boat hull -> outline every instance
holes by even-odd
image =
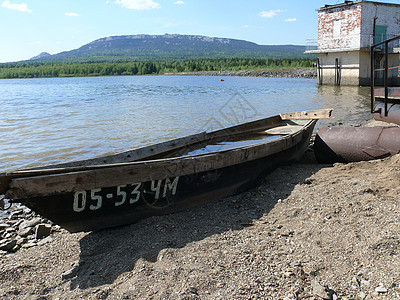
[[[71,232],[86,231],[134,223],[141,219],[156,215],[169,214],[197,206],[210,201],[242,192],[258,184],[264,177],[278,166],[287,162],[299,159],[307,149],[315,122],[306,128],[298,142],[279,152],[241,163],[221,168],[190,174],[171,174],[168,178],[102,188],[78,191],[49,196],[21,199],[22,203],[38,213]]]
[[[242,192],[256,185],[270,172],[283,163],[300,159],[309,145],[309,141],[318,118],[331,118],[331,109],[286,113],[210,132],[205,132],[111,155],[84,160],[12,171],[0,174],[0,196],[14,203],[22,203],[41,215],[72,232],[87,231],[129,224],[150,216],[168,214],[186,209],[221,198]]]

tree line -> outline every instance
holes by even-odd
[[[187,60],[163,61],[150,62],[128,61],[103,62],[61,63],[37,62],[25,62],[0,64],[0,78],[38,78],[61,77],[109,76],[128,75],[141,75],[173,73],[207,71],[218,71],[222,70],[229,71],[247,70],[265,68],[307,68],[312,67],[314,60],[310,58],[269,58],[265,59],[253,58],[227,58],[225,59],[209,59]]]

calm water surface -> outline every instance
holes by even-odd
[[[225,77],[223,82],[220,77],[182,76],[134,76],[122,77],[68,78],[0,80],[0,172],[21,168],[88,158],[125,150],[182,136],[266,117],[283,112],[322,108],[333,108],[335,119],[329,122],[359,123],[369,118],[369,88],[347,87],[318,87],[315,79]],[[319,121],[319,127],[328,123]]]

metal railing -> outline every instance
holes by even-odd
[[[310,51],[317,50],[318,48],[318,40],[316,39],[306,39],[306,44],[305,42],[306,47],[306,51]]]
[[[392,49],[399,48],[398,46],[400,42],[400,35],[395,37],[394,37],[378,43],[374,44],[370,47],[371,59],[371,72],[370,76],[371,96],[371,113],[380,112],[380,109],[376,111],[374,107],[375,105],[375,71],[383,71],[383,79],[384,93],[383,97],[384,103],[384,113],[386,117],[388,114],[389,93],[388,80],[388,71],[394,69],[398,69],[399,65],[389,68],[388,63],[389,53],[394,53],[389,50]],[[384,52],[384,63],[383,68],[379,69],[375,69],[375,59],[377,50],[381,53]]]

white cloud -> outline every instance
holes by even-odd
[[[13,3],[10,3],[10,1],[3,1],[1,5],[1,6],[9,9],[16,10],[23,12],[31,13],[32,11],[33,10],[29,9],[26,3],[17,4]]]
[[[140,10],[144,10],[148,9],[159,8],[160,6],[160,4],[151,0],[116,0],[116,3],[124,7],[129,9]]]
[[[244,28],[249,28],[249,25],[243,25]]]
[[[297,18],[289,18],[284,20],[286,21],[284,22],[296,22],[297,20]]]
[[[79,17],[80,15],[76,13],[72,12],[68,12],[64,14],[67,16],[74,17]]]
[[[260,17],[265,18],[271,18],[277,15],[277,13],[285,12],[284,10],[276,9],[278,10],[263,11],[262,10],[259,14]]]
[[[185,4],[184,3],[184,1],[175,1],[174,4],[179,5]]]

